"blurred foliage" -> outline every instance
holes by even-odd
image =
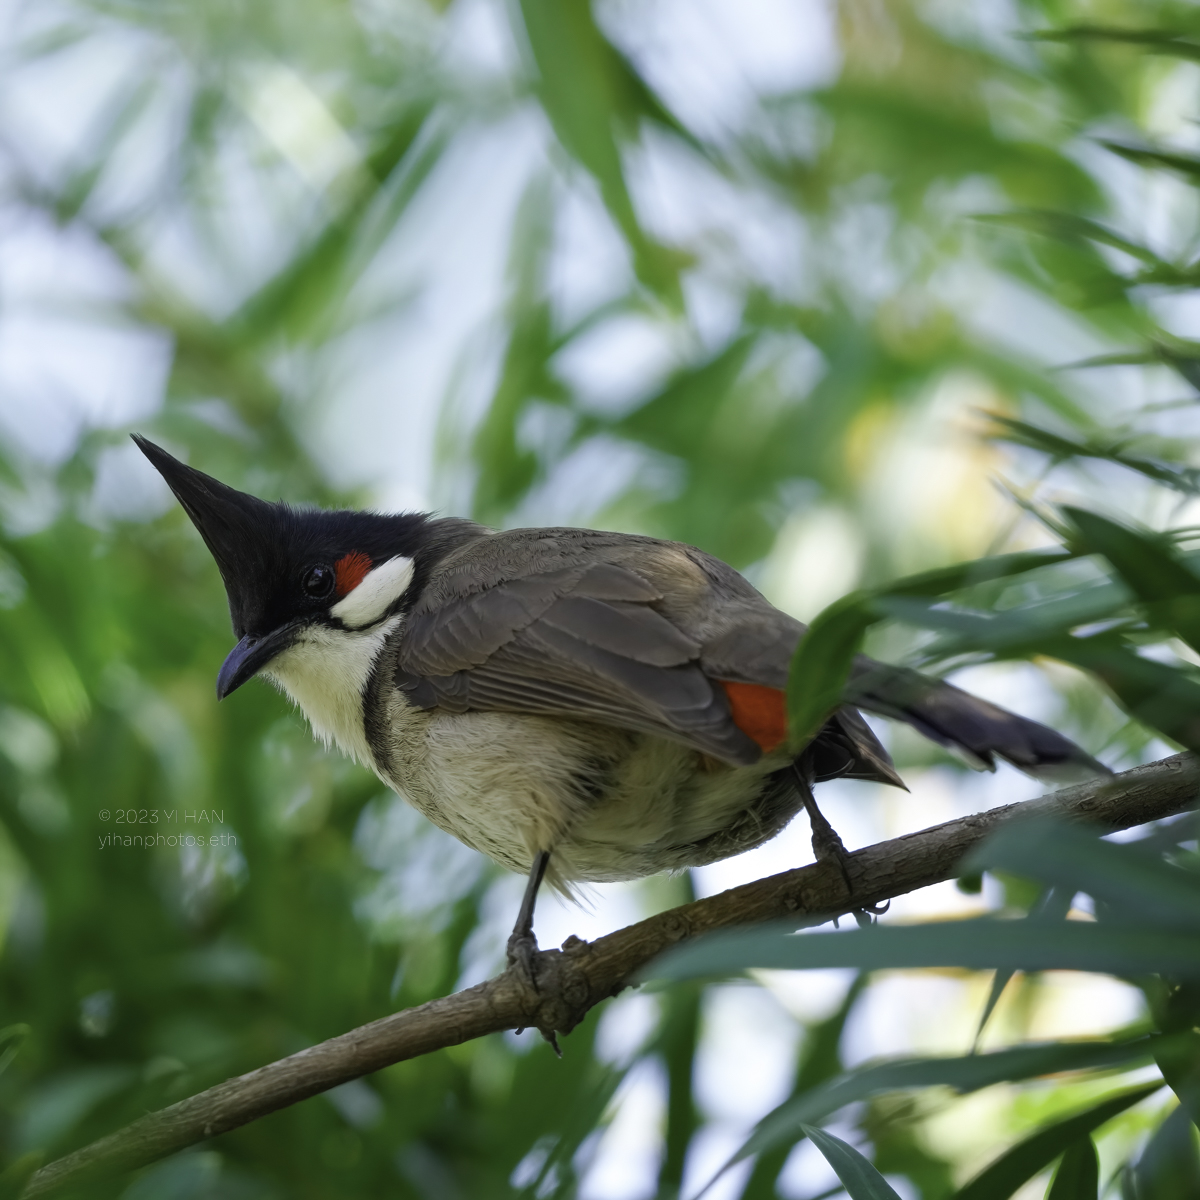
[[[17,6],[5,45],[11,75],[123,65],[67,151],[9,137],[0,184],[6,214],[87,243],[118,284],[73,302],[72,321],[151,333],[170,349],[162,408],[140,425],[237,487],[299,501],[334,502],[315,431],[337,398],[346,347],[416,300],[391,274],[396,243],[425,236],[420,201],[472,138],[532,123],[541,140],[507,243],[507,298],[494,319],[495,359],[444,405],[438,488],[463,511],[494,523],[569,518],[693,541],[767,583],[797,519],[839,513],[860,543],[852,596],[823,619],[806,722],[818,719],[861,637],[930,670],[1016,658],[1072,664],[1060,725],[1115,764],[1200,741],[1195,530],[1197,344],[1178,333],[1167,302],[1197,287],[1197,159],[1185,131],[1194,118],[1200,19],[1189,4],[1029,0],[998,29],[993,6],[845,0],[831,10],[838,63],[825,82],[757,94],[738,112],[702,113],[660,70],[652,34],[666,7],[576,0],[442,6],[413,0],[183,5],[85,1]],[[0,929],[0,1107],[8,1180],[159,1105],[406,1005],[440,995],[497,964],[490,872],[406,815],[366,774],[320,752],[281,700],[259,687],[215,705],[211,679],[230,641],[218,576],[182,513],[115,512],[100,502],[126,431],[96,426],[50,466],[10,447],[0,461]],[[886,1194],[879,1171],[921,1199],[1005,1197],[1052,1165],[1051,1200],[1106,1194],[1155,1200],[1200,1192],[1195,1137],[1196,992],[1191,982],[1118,959],[1106,969],[1145,988],[1147,1021],[1106,1040],[845,1068],[840,1043],[869,979],[802,1036],[787,1121],[760,1125],[742,1197],[775,1196],[795,1138],[817,1128],[820,1149],[854,1195]],[[401,1065],[281,1112],[89,1197],[574,1197],[596,1154],[619,1087],[635,1065],[661,1064],[667,1099],[656,1195],[679,1197],[705,1118],[692,1088],[703,996],[692,984],[657,996],[658,1026],[624,1058],[595,1048],[599,1014],[569,1038],[562,1063],[532,1039],[493,1038]],[[943,1082],[959,1091],[1052,1075],[1036,1117],[995,1132],[996,1161],[971,1181],[924,1136],[919,1091]],[[888,464],[902,447],[949,439],[971,490],[933,489],[924,509],[896,491]],[[608,283],[583,303],[560,282],[565,222],[580,205],[610,240]],[[577,365],[633,329],[657,346],[660,365],[615,394],[589,385]],[[1194,888],[1194,832],[1177,824],[1120,854]],[[1107,903],[1091,875],[1058,883],[1034,862],[1006,862],[1015,905],[1017,874]],[[1121,1076],[1154,1056],[1181,1106],[1136,1104],[1153,1085]],[[1014,345],[973,301],[988,293],[1019,312],[1027,342]],[[859,1103],[850,1119],[862,1154],[812,1123],[839,1111],[829,1096]],[[489,59],[455,53],[476,21],[500,49]],[[984,502],[979,481],[1003,471],[1014,503]],[[673,214],[669,190],[712,199],[700,216]],[[1035,349],[1065,331],[1088,357]],[[945,762],[900,740],[901,763]],[[1132,1149],[1112,1173],[1106,1140]],[[1065,546],[1036,561],[999,554]]]

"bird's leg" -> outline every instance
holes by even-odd
[[[800,789],[802,801],[810,822],[812,847],[814,855],[818,862],[833,862],[838,868],[849,892],[854,889],[847,868],[848,853],[840,837],[822,813],[817,805],[810,781],[797,764],[793,763],[792,770]]]
[[[533,919],[537,896],[549,863],[550,851],[539,851],[534,859],[515,925],[507,944],[507,960],[510,967],[514,968],[532,990],[536,992],[538,988],[534,966],[539,947],[533,931]],[[563,1056],[553,1029],[540,1028],[541,1035],[551,1046],[558,1058]],[[515,1030],[518,1034],[524,1031],[522,1027]]]
[[[533,919],[537,896],[549,863],[550,851],[540,851],[534,857],[523,898],[514,927],[507,944],[507,962],[521,973],[527,983],[536,990],[536,981],[533,969],[534,956],[539,949],[533,930]]]
[[[837,867],[849,892],[853,894],[853,886],[848,869],[849,854],[840,837],[818,807],[813,792],[811,782],[797,763],[792,763],[792,770],[800,790],[802,801],[809,819],[812,833],[812,849],[818,862],[833,862]],[[866,906],[855,911],[856,920],[859,914],[879,915],[887,911],[887,905],[881,906]]]

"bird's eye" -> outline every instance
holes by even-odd
[[[326,597],[332,592],[335,580],[335,571],[330,567],[323,564],[318,564],[307,569],[302,578],[302,588],[308,596],[315,599],[322,599]]]

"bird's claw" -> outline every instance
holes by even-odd
[[[840,873],[848,891],[853,892],[853,884],[848,871],[849,854],[839,836],[830,824],[821,816],[819,820],[812,819],[812,848],[817,862],[827,863],[832,862]]]
[[[536,937],[531,930],[515,930],[509,937],[506,950],[507,966],[514,971],[525,985],[535,992],[539,991],[537,980],[536,961],[540,951]]]
[[[836,831],[818,810],[809,810],[812,830],[812,849],[818,862],[832,862],[837,868],[849,893],[853,894],[854,888],[848,868],[850,855]],[[886,913],[890,906],[890,900],[880,904],[861,905],[850,912],[860,927],[866,927],[874,923],[874,918]]]
[[[525,931],[515,930],[508,940],[506,953],[508,966],[526,987],[535,993],[540,994],[536,968],[539,957],[542,953],[532,930]],[[538,1030],[543,1038],[551,1047],[558,1058],[562,1059],[562,1052],[554,1029],[538,1026]],[[524,1032],[525,1025],[514,1030],[518,1034]]]

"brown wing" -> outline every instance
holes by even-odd
[[[581,718],[667,737],[734,765],[749,765],[783,739],[786,668],[804,627],[772,607],[735,570],[693,548],[652,539],[572,529],[538,529],[496,533],[463,546],[437,565],[410,617],[397,652],[395,682],[415,706],[453,711],[488,710]],[[888,757],[859,716],[849,711],[834,718],[822,736],[817,777],[845,774],[899,783]],[[766,705],[756,715],[743,701],[750,690]]]
[[[419,708],[494,710],[581,718],[669,737],[731,763],[749,764],[761,757],[758,745],[735,725],[725,695],[700,668],[701,642],[664,613],[666,594],[650,570],[637,570],[617,559],[633,557],[603,537],[590,544],[569,531],[538,531],[499,533],[463,548],[439,567],[408,622],[397,656],[395,682]],[[641,547],[653,559],[654,543]]]
[[[395,681],[417,707],[505,711],[582,718],[672,738],[732,764],[751,764],[781,740],[785,726],[784,697],[789,664],[805,626],[775,609],[731,567],[691,547],[649,538],[574,529],[529,529],[482,536],[451,552],[431,572],[397,650]],[[998,755],[1032,774],[1106,770],[1058,733],[934,680],[860,657],[846,698],[868,711],[906,721],[927,736],[990,768]],[[853,707],[836,712],[806,755],[818,779],[841,775],[902,785],[885,750]]]

